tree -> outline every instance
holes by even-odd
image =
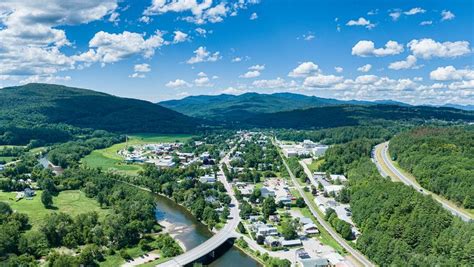
[[[282,222],[282,234],[285,239],[285,240],[289,240],[294,239],[298,237],[294,223],[291,221],[284,221],[286,222]]]
[[[32,230],[27,232],[21,236],[18,247],[21,253],[26,253],[32,255],[37,258],[45,255],[49,246],[48,241],[44,233],[40,232],[36,230]]]
[[[49,190],[45,190],[42,192],[41,199],[41,200],[43,204],[46,208],[48,208],[52,207],[53,203],[53,199],[51,193],[50,194]]]
[[[302,197],[298,197],[300,198],[297,198],[296,203],[295,203],[297,207],[302,208],[303,208],[307,205],[306,204],[303,198]]]
[[[256,238],[256,240],[257,244],[262,245],[264,243],[265,237],[262,235],[258,235]]]
[[[224,208],[221,214],[221,220],[225,222],[229,216],[230,215],[230,211],[228,207],[227,206],[225,207]]]
[[[264,218],[268,219],[269,216],[275,214],[276,210],[277,210],[277,206],[273,197],[267,197],[264,201],[263,203],[262,210],[264,217]]]
[[[9,215],[13,212],[9,204],[4,202],[1,202],[0,200],[0,214],[3,215]]]

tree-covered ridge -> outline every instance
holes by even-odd
[[[118,97],[94,91],[49,84],[29,84],[22,86],[4,88],[0,90],[0,124],[5,125],[13,123],[19,127],[30,127],[40,124],[53,124],[62,123],[78,127],[98,129],[121,132],[131,132],[182,133],[194,132],[199,125],[199,121],[158,105],[145,101]]]
[[[385,123],[388,121],[407,121],[413,123],[421,123],[432,120],[453,121],[463,120],[466,121],[474,121],[474,112],[465,111],[449,108],[439,108],[420,106],[373,105],[367,106],[342,105],[340,106],[333,106],[313,108],[273,113],[258,114],[244,120],[245,124],[261,127],[276,128],[311,129],[363,125],[371,125]]]
[[[474,224],[464,222],[448,213],[436,202],[428,196],[424,196],[411,188],[399,183],[395,183],[381,177],[375,166],[370,160],[371,147],[381,140],[360,139],[344,144],[335,145],[327,150],[325,157],[325,162],[320,169],[324,171],[345,171],[349,180],[349,197],[354,221],[363,234],[358,238],[356,246],[374,262],[383,266],[391,265],[398,266],[439,266],[469,265],[472,261],[472,256],[474,252]]]
[[[389,151],[392,157],[399,163],[401,167],[413,174],[421,185],[431,191],[443,195],[466,208],[470,209],[474,208],[474,127],[467,127],[465,128],[419,128],[406,132],[402,133],[391,140]]]

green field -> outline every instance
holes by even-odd
[[[123,142],[104,149],[96,150],[81,160],[81,163],[90,167],[97,168],[99,167],[105,170],[117,171],[125,174],[136,175],[141,170],[141,166],[138,164],[128,164],[124,163],[124,159],[117,154],[119,150],[123,149],[128,145],[133,145],[154,143],[167,142],[173,142],[178,141],[183,142],[194,136],[190,135],[186,135],[180,134],[170,135],[148,134],[136,134],[134,135],[129,135],[127,143]]]
[[[61,191],[58,196],[53,197],[53,206],[56,208],[50,209],[46,209],[41,202],[41,191],[36,191],[36,196],[31,200],[22,199],[17,202],[15,198],[16,194],[15,192],[0,192],[0,200],[9,204],[14,211],[27,214],[33,228],[39,227],[42,223],[47,215],[53,212],[64,212],[72,216],[82,213],[93,211],[96,211],[102,218],[109,213],[109,210],[100,208],[98,203],[96,200],[86,197],[84,193],[78,190]]]
[[[312,172],[318,171],[319,167],[324,163],[324,159],[319,159],[317,160],[312,160],[311,164],[307,165],[308,167],[311,171]]]

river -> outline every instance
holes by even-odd
[[[161,196],[156,196],[156,217],[158,221],[165,221],[172,224],[174,228],[171,233],[178,240],[189,250],[199,245],[212,236],[211,232],[191,214],[183,207],[177,204],[171,200]],[[232,247],[208,266],[215,267],[221,266],[230,267],[241,267],[243,266],[256,267],[262,266],[252,258],[239,250],[239,249]]]

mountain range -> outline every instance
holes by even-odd
[[[157,104],[146,101],[128,98],[123,98],[90,90],[51,84],[32,83],[24,85],[0,89],[0,125],[12,125],[25,128],[42,124],[65,124],[83,128],[101,129],[116,132],[134,133],[141,132],[168,133],[186,133],[199,132],[210,127],[231,128],[267,127],[278,128],[294,128],[303,129],[368,124],[381,121],[424,121],[434,119],[448,121],[464,120],[474,122],[474,112],[445,107],[414,106],[392,101],[345,101],[288,93],[266,94],[249,93],[241,95],[194,96],[178,100],[165,101]]]

